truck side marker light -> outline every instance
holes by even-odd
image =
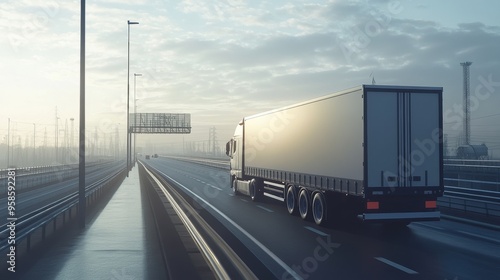
[[[433,201],[425,201],[425,208],[437,208],[437,203],[434,199]]]
[[[368,210],[372,210],[379,209],[379,202],[377,201],[369,201],[366,206]]]

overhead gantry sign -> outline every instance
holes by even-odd
[[[130,114],[130,133],[149,134],[187,134],[191,133],[191,129],[190,114],[182,114],[160,113],[137,113],[133,114]]]

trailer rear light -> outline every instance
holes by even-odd
[[[433,201],[425,201],[425,208],[437,208],[437,203],[434,199]]]
[[[367,202],[366,208],[369,210],[372,210],[379,209],[379,202],[377,201],[371,201]]]

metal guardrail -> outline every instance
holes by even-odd
[[[445,186],[445,191],[443,197],[438,198],[438,205],[441,207],[446,207],[451,209],[463,211],[465,214],[469,213],[482,214],[489,218],[500,218],[500,192],[487,191],[483,190],[471,189],[449,186]]]
[[[142,163],[140,163],[148,174],[157,185],[165,196],[184,225],[187,229],[191,237],[195,242],[203,255],[208,262],[219,279],[231,279],[225,266],[230,265],[240,274],[236,278],[247,279],[258,279],[252,271],[225,241],[200,215],[170,184],[167,180],[158,174],[159,171]],[[223,256],[218,255],[213,252],[222,252]],[[219,247],[215,250],[209,244]],[[222,261],[221,257],[226,260]],[[228,264],[227,260],[231,261]]]
[[[444,165],[454,165],[469,166],[473,165],[480,166],[488,166],[486,167],[495,166],[500,167],[500,160],[480,160],[460,159],[456,159],[446,158],[442,161],[444,161]]]
[[[74,192],[50,204],[33,211],[16,219],[16,244],[18,244],[25,239],[28,238],[28,250],[29,248],[30,238],[31,234],[39,228],[45,226],[56,219],[60,215],[64,213],[78,204],[78,192]],[[89,197],[104,185],[114,179],[122,173],[124,169],[117,169],[113,172],[86,187],[86,198]],[[0,227],[3,229],[0,233],[1,238],[6,240],[11,229],[7,228],[8,222]],[[3,242],[0,246],[0,253],[10,246],[7,242]]]
[[[464,198],[479,200],[500,204],[500,192],[491,191],[476,189],[465,188],[461,187],[449,186],[445,186],[445,195],[457,197]]]
[[[7,178],[7,173],[9,169],[16,169],[17,176],[24,175],[36,174],[49,173],[55,171],[78,169],[78,162],[73,164],[58,164],[38,166],[24,167],[14,167],[6,169],[7,168],[0,169],[0,178]],[[98,165],[105,164],[114,161],[110,160],[105,160],[103,161],[91,161],[87,162],[86,167],[92,167]]]
[[[78,177],[78,165],[73,164],[68,166],[58,165],[38,167],[33,167],[16,169],[16,191],[18,194],[31,189],[45,186],[59,181],[60,182],[69,179]],[[102,162],[92,162],[87,164],[86,167],[87,172],[90,173],[102,168],[108,165],[112,165],[116,164],[116,161],[104,161]],[[0,172],[0,199],[6,195],[7,185],[7,176],[6,178],[7,171],[3,168]]]
[[[159,155],[159,157],[164,158],[168,158],[183,161],[189,162],[196,163],[208,166],[217,167],[215,168],[229,169],[229,160],[218,160],[214,159],[198,158],[185,157],[177,156],[165,156]]]

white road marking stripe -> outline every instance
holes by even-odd
[[[471,236],[486,240],[491,241],[496,243],[500,243],[500,240],[493,238],[472,233],[466,231],[458,230],[457,230],[458,232]]]
[[[265,246],[235,222],[207,201],[192,191],[169,176],[162,172],[156,169],[160,173],[167,178],[183,188],[208,206],[216,212],[225,219],[248,238],[270,257],[279,265],[285,270],[295,279],[302,279],[302,277],[298,274],[277,256]]]
[[[209,184],[205,184],[210,187],[211,187],[220,191],[222,191],[222,189],[213,185]]]
[[[245,199],[241,198],[240,199],[240,200],[248,203],[249,201]]]
[[[188,216],[181,208],[177,203],[172,196],[166,189],[156,176],[154,176],[147,168],[146,170],[149,174],[155,181],[170,203],[177,215],[185,226],[191,237],[195,242],[203,253],[205,255],[219,277],[224,278],[224,279],[230,277],[220,264],[220,260],[217,258],[212,250],[208,245],[205,240],[201,235]]]
[[[313,232],[322,236],[329,236],[329,234],[327,234],[321,231],[316,229],[309,226],[305,226],[305,228]]]
[[[384,263],[400,270],[409,274],[417,274],[419,273],[415,271],[406,267],[391,261],[382,257],[376,257],[374,258]]]
[[[257,205],[257,207],[264,210],[268,212],[272,212],[270,213],[274,212],[274,211],[263,206],[259,205]]]
[[[444,230],[444,228],[436,226],[426,224],[418,223],[413,223],[416,225],[420,226],[434,229],[439,230]]]

